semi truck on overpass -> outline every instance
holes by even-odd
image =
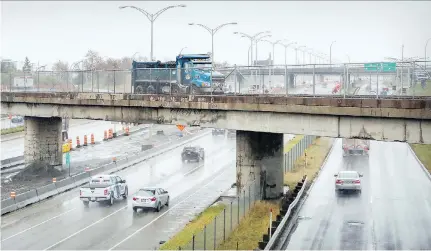
[[[163,62],[159,61],[147,62],[139,62],[133,61],[132,66],[132,85],[135,94],[163,94],[178,93],[201,94],[222,94],[226,91],[225,80],[225,76],[219,72],[212,70],[210,56],[206,54],[190,54],[188,55],[178,55],[175,61]]]

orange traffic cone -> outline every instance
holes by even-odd
[[[79,136],[76,137],[76,143],[77,141],[76,146],[78,148],[80,148],[81,147],[80,142]]]
[[[87,135],[84,135],[84,144],[82,145],[87,146]]]
[[[93,144],[95,144],[94,138],[94,134],[92,132],[91,137],[91,144],[95,145]]]

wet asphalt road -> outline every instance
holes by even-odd
[[[235,182],[235,139],[228,139],[207,135],[195,141],[191,145],[199,145],[205,148],[206,158],[204,163],[191,163],[183,164],[180,157],[181,147],[155,158],[124,170],[117,174],[126,179],[129,187],[129,196],[127,200],[119,200],[112,206],[93,203],[87,209],[79,199],[79,190],[75,189],[69,192],[2,217],[1,228],[2,237],[1,250],[18,250],[29,249],[36,250],[55,249],[59,250],[94,249],[104,250],[113,248],[118,249],[152,249],[158,247],[159,241],[166,240],[185,225],[191,219],[216,199]],[[131,201],[134,193],[142,186],[160,186],[170,192],[170,206],[162,209],[160,213],[139,211],[134,214],[131,205]]]
[[[405,143],[371,142],[369,159],[362,157],[348,157],[343,160],[341,148],[341,140],[337,140],[326,164],[299,213],[299,220],[296,228],[291,235],[287,250],[370,250],[431,249],[431,183]],[[335,179],[333,175],[341,170],[355,170],[363,173],[361,194],[336,194],[334,188]]]

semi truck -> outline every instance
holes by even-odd
[[[132,66],[132,82],[133,92],[137,94],[178,94],[182,93],[187,94],[223,94],[226,89],[225,82],[225,77],[222,73],[212,70],[210,56],[207,54],[185,54],[176,56],[176,61],[163,62],[159,61],[145,62],[139,62],[133,61]]]
[[[357,139],[346,139],[344,138],[342,139],[343,157],[350,156],[363,155],[368,156],[368,153],[370,149],[370,142],[369,140]]]

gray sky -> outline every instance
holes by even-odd
[[[225,22],[238,22],[238,25],[225,27],[215,35],[214,46],[215,61],[227,61],[232,64],[246,64],[249,45],[249,40],[233,34],[234,30],[252,34],[265,30],[272,30],[273,40],[287,39],[328,54],[331,41],[337,41],[333,46],[333,58],[348,62],[347,53],[354,62],[378,61],[388,56],[401,57],[401,45],[405,44],[404,53],[405,57],[424,55],[425,41],[431,37],[431,2],[426,1],[403,2],[399,1],[365,2],[337,1],[333,2],[253,1],[226,2],[220,1],[131,2],[123,1],[95,2],[85,1],[49,1],[45,2],[27,1],[1,1],[1,57],[23,61],[26,55],[34,62],[51,65],[56,60],[79,61],[89,48],[98,51],[103,56],[115,57],[132,56],[136,51],[149,58],[150,50],[150,23],[144,15],[132,9],[118,10],[119,5],[134,5],[153,13],[164,7],[174,4],[187,4],[186,8],[170,9],[161,15],[154,25],[154,53],[156,58],[160,60],[174,59],[181,49],[187,46],[183,53],[205,53],[211,51],[211,36],[205,29],[195,26],[187,26],[189,22],[202,23],[212,27]],[[272,50],[272,46],[266,43],[260,43],[258,49],[259,59],[265,59]],[[284,64],[284,48],[276,45],[275,64]],[[288,64],[294,64],[294,52],[291,48],[288,52]],[[428,48],[428,55],[431,55],[431,42]]]

